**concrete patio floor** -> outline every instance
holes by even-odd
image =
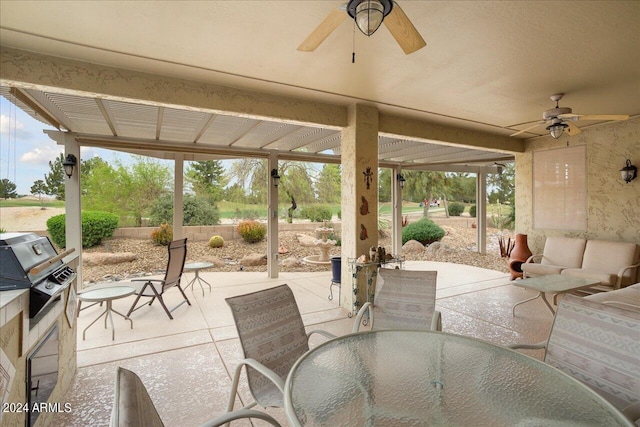
[[[122,318],[115,316],[116,338],[111,341],[111,331],[98,322],[87,331],[84,341],[81,332],[101,313],[102,307],[94,306],[82,311],[78,319],[78,370],[64,402],[72,405],[72,412],[59,415],[59,426],[108,426],[112,404],[116,369],[119,365],[135,371],[145,384],[166,426],[196,426],[225,411],[233,371],[242,354],[231,313],[223,299],[286,283],[292,288],[306,327],[310,329],[323,329],[338,335],[350,333],[353,322],[336,302],[328,300],[331,271],[282,273],[278,279],[267,279],[265,273],[240,272],[234,273],[214,272],[200,273],[213,287],[211,293],[205,285],[205,296],[198,285],[186,291],[192,306],[183,305],[174,312],[174,321],[168,318],[158,303],[143,308],[132,314],[134,329]],[[510,284],[508,274],[464,265],[433,262],[405,262],[405,268],[411,270],[438,270],[437,309],[442,311],[443,331],[480,338],[499,345],[521,342],[535,343],[546,339],[553,319],[552,315],[539,299],[518,307],[515,318],[511,313],[512,305],[535,294]],[[133,296],[112,302],[115,309],[125,314],[133,301]],[[166,293],[167,306],[171,307],[181,300],[176,289]],[[282,425],[287,425],[283,409],[267,409]],[[243,402],[252,401],[246,383],[241,383],[240,395]],[[324,339],[314,335],[311,347]],[[194,276],[188,273],[182,283],[187,283]],[[540,359],[541,351],[527,353]],[[247,420],[232,425],[251,425]],[[267,425],[260,421],[252,425]],[[349,286],[343,283],[343,291]]]

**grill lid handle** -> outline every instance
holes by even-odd
[[[32,275],[36,275],[54,263],[58,261],[67,256],[75,251],[75,248],[71,248],[42,263],[33,267],[28,273]]]

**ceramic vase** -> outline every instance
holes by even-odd
[[[511,252],[509,260],[509,268],[511,272],[511,280],[515,280],[517,278],[522,278],[523,274],[521,266],[532,254],[532,253],[528,246],[527,241],[527,234],[516,234],[515,239],[515,243],[514,247]]]

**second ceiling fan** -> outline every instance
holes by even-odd
[[[405,54],[410,54],[424,47],[426,43],[398,4],[390,0],[351,0],[333,10],[303,42],[296,50],[308,52],[314,51],[349,15],[355,21],[355,25],[367,36],[372,35],[383,22]]]

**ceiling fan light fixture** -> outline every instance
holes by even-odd
[[[347,6],[348,13],[355,21],[356,25],[361,32],[367,36],[371,36],[380,26],[385,18],[391,11],[393,7],[393,2],[390,0],[350,0]]]
[[[554,139],[558,139],[559,138],[563,135],[564,131],[568,126],[567,124],[561,123],[553,123],[553,124],[549,126],[546,128]]]

